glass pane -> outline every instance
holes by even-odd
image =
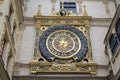
[[[116,31],[116,32],[119,36],[120,32],[120,18],[119,18],[117,23],[115,27]]]
[[[64,9],[67,9],[65,10],[70,11],[77,12],[76,9],[76,3],[74,2],[64,2]],[[62,2],[60,2],[60,10],[62,7]]]
[[[114,54],[119,42],[117,37],[112,34],[109,41],[110,49],[111,49],[112,55]]]

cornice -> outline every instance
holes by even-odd
[[[91,24],[91,28],[92,26],[97,27],[109,27],[110,24],[112,20],[112,18],[92,18],[90,22]],[[36,25],[35,24],[35,21],[33,17],[24,17],[24,22],[22,24],[27,27],[32,26]],[[78,17],[77,15],[76,17]]]
[[[35,25],[35,21],[33,17],[24,17],[24,21],[22,23],[25,27],[34,26]]]
[[[99,26],[104,27],[109,27],[110,24],[112,20],[112,18],[92,18],[91,23],[91,28],[92,26],[96,27],[94,26],[98,27],[96,26],[101,27]]]
[[[15,65],[17,67],[28,67],[29,69],[29,63],[24,63],[16,62]],[[100,68],[108,68],[110,66],[106,65],[97,64],[97,67]]]
[[[62,20],[60,19],[64,20],[63,19],[65,20],[68,19],[66,20],[71,19],[80,19],[87,20],[85,19],[90,20],[91,20],[92,17],[90,16],[38,16],[40,15],[36,16],[35,17],[34,16],[35,20],[41,19],[39,20],[46,19],[52,19],[59,20],[57,19]]]

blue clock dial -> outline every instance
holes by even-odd
[[[39,49],[41,53],[46,59],[46,60],[51,61],[52,61],[52,59],[53,57],[57,59],[63,60],[67,60],[73,58],[77,58],[77,61],[79,61],[85,56],[87,51],[88,51],[87,39],[86,38],[82,32],[83,31],[81,31],[74,27],[70,26],[54,26],[49,28],[48,28],[41,36],[39,40]]]

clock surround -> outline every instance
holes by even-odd
[[[74,58],[72,59],[77,58],[77,62],[78,62],[85,56],[87,51],[88,51],[88,47],[87,40],[82,31],[81,31],[74,27],[70,26],[66,26],[60,25],[62,26],[54,26],[47,29],[41,36],[39,40],[39,49],[41,53],[49,62],[53,60],[51,58],[65,59]],[[71,50],[66,50],[68,51],[64,50],[65,49],[67,49],[67,46],[66,48],[62,48],[58,45],[60,47],[56,50],[55,46],[57,45],[53,45],[57,37],[59,37],[60,36],[67,36],[68,38],[68,35],[70,39],[68,41],[73,41],[72,46],[70,49]],[[63,50],[63,52],[59,50],[62,49],[63,49]],[[67,43],[71,44],[69,42]],[[57,43],[59,43],[58,41]],[[65,52],[67,53],[64,53]]]
[[[63,16],[45,16],[37,15],[33,18],[35,18],[36,38],[35,41],[36,41],[35,45],[34,54],[34,58],[30,64],[30,71],[32,74],[43,73],[47,74],[56,73],[60,73],[69,74],[73,73],[82,74],[96,74],[96,63],[94,63],[92,55],[92,53],[90,41],[90,36],[89,32],[91,16]],[[65,59],[62,59],[58,58],[51,54],[47,54],[47,56],[48,56],[52,55],[52,57],[49,57],[47,58],[42,54],[40,49],[39,48],[40,37],[43,35],[44,35],[45,32],[53,34],[51,33],[55,31],[60,31],[58,30],[53,30],[58,26],[66,26],[77,29],[78,30],[83,34],[84,34],[85,38],[86,38],[88,47],[87,46],[88,50],[83,58],[81,55],[82,58],[77,58],[81,56],[78,55],[76,58],[74,54],[74,59],[73,57]],[[48,37],[50,34],[43,36],[44,42],[45,44],[42,45],[46,45],[46,41]],[[65,47],[69,44],[68,43],[63,41],[62,43],[61,41],[61,45]],[[62,52],[67,52],[70,50],[65,50]],[[53,31],[49,32],[49,30],[50,29]],[[78,35],[80,33],[74,33]],[[55,40],[58,38],[56,38],[52,39]],[[63,29],[61,30],[67,30],[65,29],[61,28]],[[54,40],[53,42],[52,44],[54,44]],[[74,44],[75,43],[71,44],[74,45]],[[43,53],[46,54],[46,52]],[[81,40],[80,42],[82,43]],[[71,49],[73,48],[68,48]],[[54,47],[56,47],[55,45]],[[46,36],[46,39],[45,38]]]

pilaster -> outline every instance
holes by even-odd
[[[82,12],[82,2],[84,1],[80,0],[77,0],[79,10],[79,14],[83,13]]]
[[[52,6],[52,12],[55,11],[55,6],[56,0],[51,0]]]
[[[108,18],[111,18],[111,15],[108,4],[109,2],[109,0],[103,0],[103,5],[104,3],[106,13],[108,16]]]

